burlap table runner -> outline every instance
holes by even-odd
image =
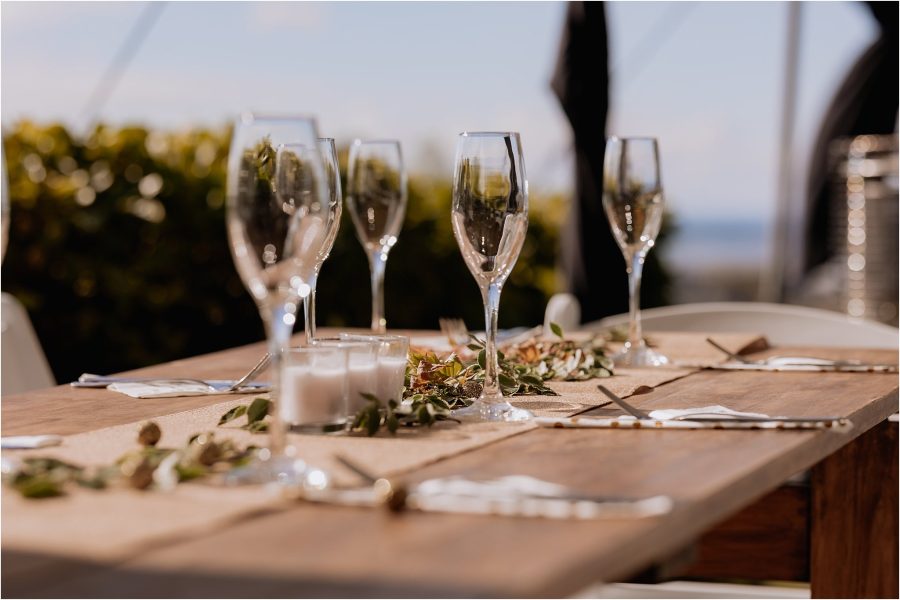
[[[143,492],[121,489],[102,491],[77,490],[67,497],[37,501],[24,499],[4,488],[2,510],[4,547],[101,560],[120,560],[151,545],[212,530],[232,520],[249,518],[255,513],[283,509],[285,504],[256,487],[224,488],[195,483],[178,486],[173,492]],[[319,436],[290,434],[290,440],[305,460],[330,472],[335,483],[352,485],[360,482],[332,458],[338,453],[346,455],[377,475],[394,476],[532,429],[530,423],[440,423],[429,429],[402,430],[395,436],[381,435],[371,438],[341,435]],[[82,465],[108,464],[120,455],[134,448],[142,421],[64,437],[63,446],[9,454],[13,456],[53,456]],[[230,408],[248,400],[244,398],[154,418],[164,432],[159,446],[181,447],[193,433],[214,430],[217,437],[229,437],[242,444],[261,443],[266,439],[232,426],[216,427],[219,417]],[[555,382],[550,385],[560,396],[516,397],[513,403],[543,416],[570,416],[607,402],[595,389],[599,380],[580,382]],[[673,368],[645,370],[617,370],[616,375],[601,381],[614,392],[625,397],[687,375],[697,368]],[[722,357],[696,334],[657,334],[653,336],[659,350],[677,360],[700,365],[720,361]],[[760,336],[741,334],[717,334],[716,340],[735,351],[760,343]],[[153,402],[123,397],[122,401]]]

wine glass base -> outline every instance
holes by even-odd
[[[615,366],[640,368],[641,367],[655,367],[668,366],[672,363],[666,356],[648,347],[643,343],[633,346],[627,341],[625,347],[611,357]]]
[[[531,420],[535,417],[530,411],[515,407],[505,400],[496,400],[492,401],[479,398],[471,405],[463,409],[454,410],[452,416],[464,422],[518,422]]]
[[[225,474],[223,479],[225,485],[230,486],[276,484],[285,488],[322,489],[329,485],[329,479],[327,474],[321,470],[310,466],[303,460],[287,456],[259,458],[244,466],[232,470]]]

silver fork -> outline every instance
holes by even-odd
[[[458,318],[448,318],[440,317],[439,322],[440,330],[447,339],[451,346],[460,346],[469,342],[469,333],[464,321]]]
[[[634,417],[641,420],[650,420],[652,419],[648,413],[635,407],[614,393],[603,385],[597,385],[598,389],[611,400],[621,408]]]
[[[730,359],[741,363],[748,364],[755,364],[756,361],[752,361],[740,355],[736,354],[725,348],[710,338],[708,337],[704,340],[718,350],[722,352],[727,355]]]
[[[267,352],[254,367],[243,376],[237,380],[229,387],[227,391],[233,391],[239,389],[245,384],[255,379],[257,375],[267,367],[270,361],[271,355]]]

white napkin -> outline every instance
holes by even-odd
[[[38,435],[34,436],[7,436],[0,438],[0,448],[5,449],[32,449],[60,445],[62,442],[62,437],[57,435]]]
[[[535,495],[546,496],[563,496],[568,492],[565,487],[528,476],[516,475],[500,477],[489,481],[477,481],[459,477],[452,477],[426,480],[416,486],[416,493],[431,495],[473,496],[488,498],[498,497],[503,498]]]
[[[712,405],[703,407],[683,409],[666,409],[654,410],[648,414],[653,419],[664,421],[680,417],[695,415],[705,417],[714,418],[718,415],[725,417],[741,417],[765,419],[777,420],[784,417],[775,417],[762,413],[744,412],[736,411],[720,405]]]
[[[456,477],[427,480],[411,488],[406,503],[407,508],[419,511],[462,514],[486,514],[521,517],[536,517],[556,519],[603,519],[642,518],[664,514],[672,510],[673,502],[668,496],[655,496],[637,499],[596,500],[570,498],[571,490],[562,486],[522,475],[502,477],[491,481],[474,481]],[[346,489],[329,487],[321,490],[304,490],[300,497],[310,501],[353,506],[375,506],[380,503],[373,488]]]
[[[842,372],[865,373],[896,373],[898,369],[895,365],[879,364],[835,364],[831,361],[825,359],[805,358],[803,363],[792,362],[797,358],[785,357],[776,357],[763,363],[745,363],[730,361],[708,366],[707,368],[718,370],[785,372],[791,371],[806,372]]]
[[[108,390],[119,392],[135,398],[157,398],[172,397],[193,396],[228,393],[221,391],[212,391],[206,386],[199,383],[181,382],[151,383],[136,382],[132,383],[114,383],[107,386]]]
[[[674,504],[669,497],[659,496],[630,500],[601,500],[577,499],[570,497],[572,493],[568,488],[528,476],[517,475],[501,477],[491,481],[474,481],[456,477],[427,480],[414,487],[407,501],[411,508],[431,512],[446,512],[468,514],[493,514],[507,516],[565,519],[641,518],[668,513]]]

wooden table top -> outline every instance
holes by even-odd
[[[637,520],[571,521],[412,513],[395,516],[382,511],[299,504],[283,510],[265,511],[209,534],[167,542],[113,565],[25,553],[3,546],[3,581],[8,595],[41,596],[333,597],[338,596],[565,596],[592,583],[622,579],[679,550],[704,531],[828,455],[897,411],[897,374],[799,373],[700,371],[630,399],[642,409],[677,405],[723,404],[733,408],[793,416],[844,415],[855,423],[851,432],[815,431],[533,430],[430,465],[408,475],[408,481],[451,475],[486,478],[515,473],[544,478],[588,493],[639,496],[665,494],[675,499],[675,510],[662,517]],[[222,397],[166,398],[149,402],[111,403],[112,392],[94,389],[90,395],[63,386],[2,399],[2,435],[44,433],[73,434],[215,403]],[[241,375],[263,352],[260,344],[140,370],[141,374],[223,378]],[[897,363],[896,351],[781,348],[777,351]]]

